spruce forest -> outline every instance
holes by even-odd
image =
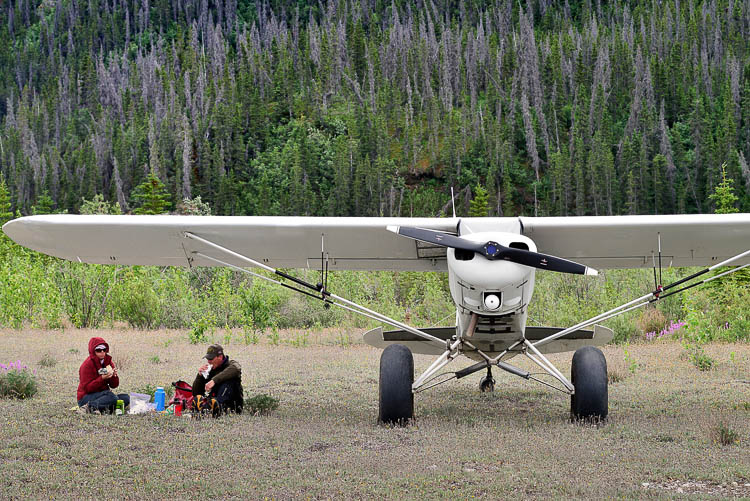
[[[442,1],[329,0],[325,2],[227,0],[11,0],[0,5],[0,166],[14,213],[79,212],[83,202],[99,195],[125,212],[142,212],[144,180],[163,190],[162,211],[199,196],[215,215],[437,216],[445,213],[452,186],[459,195],[458,214],[467,214],[472,197],[487,196],[487,215],[592,215],[714,212],[713,194],[725,175],[736,196],[735,209],[750,210],[750,0],[572,2],[480,0]]]

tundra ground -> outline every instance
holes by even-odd
[[[613,382],[609,388],[610,420],[599,428],[569,423],[569,397],[543,386],[495,370],[496,392],[484,395],[476,389],[481,372],[416,395],[416,421],[411,427],[393,428],[376,425],[379,351],[360,343],[360,331],[281,331],[278,340],[262,337],[257,344],[244,344],[237,333],[216,332],[212,340],[223,343],[227,354],[241,362],[246,396],[265,392],[281,399],[279,408],[266,416],[238,415],[199,421],[171,416],[98,416],[73,413],[79,365],[86,355],[88,337],[101,335],[109,342],[120,373],[122,391],[134,391],[147,385],[167,385],[181,378],[191,383],[207,344],[190,345],[184,332],[116,330],[0,331],[0,363],[20,360],[37,370],[41,391],[28,401],[0,399],[0,473],[4,498],[153,498],[157,497],[315,499],[344,498],[565,498],[664,497],[692,493],[707,497],[750,497],[750,345],[712,344],[704,351],[717,362],[714,371],[698,371],[677,341],[665,341],[604,348]],[[569,373],[571,353],[550,356],[564,373]],[[414,363],[419,373],[429,365],[431,357],[417,356]],[[461,358],[448,368],[456,370],[472,363]],[[39,366],[41,359],[55,359],[54,367]],[[519,365],[534,371],[533,366],[519,360]]]

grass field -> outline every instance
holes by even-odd
[[[706,353],[717,361],[716,369],[702,373],[691,364],[679,342],[662,341],[626,347],[608,346],[604,351],[617,381],[609,386],[610,421],[599,428],[568,423],[569,397],[550,389],[495,371],[498,387],[492,395],[477,392],[480,373],[416,395],[416,424],[402,429],[376,425],[379,351],[359,343],[360,333],[329,330],[309,333],[282,331],[278,346],[264,338],[253,346],[230,340],[224,351],[243,365],[245,394],[269,393],[280,399],[280,408],[266,416],[242,415],[199,421],[169,416],[98,416],[74,414],[77,369],[85,356],[88,338],[96,334],[108,340],[119,367],[122,391],[184,379],[191,383],[206,346],[189,344],[183,331],[144,332],[125,330],[0,331],[0,363],[21,360],[37,370],[42,390],[27,401],[0,399],[0,474],[3,498],[268,498],[283,499],[374,498],[590,498],[682,496],[686,492],[708,497],[750,496],[750,345],[706,345]],[[570,353],[551,357],[564,373],[570,373]],[[425,369],[432,359],[416,356],[417,372]],[[47,354],[57,362],[52,368],[38,365]],[[722,436],[736,434],[736,442],[722,446]],[[455,370],[471,363],[465,359],[454,364]],[[223,342],[225,333],[216,333],[214,341]]]

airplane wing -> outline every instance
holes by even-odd
[[[248,263],[184,237],[186,231],[262,263],[277,268],[320,268],[322,245],[329,256],[329,269],[367,270],[446,271],[445,248],[416,243],[385,230],[388,225],[417,225],[437,230],[455,233],[457,220],[446,218],[335,218],[295,217],[253,217],[146,215],[41,215],[21,218],[5,223],[3,231],[17,243],[40,252],[73,261],[106,264],[175,266],[216,266],[214,262],[196,256],[191,252],[198,251],[237,266],[246,267]],[[516,218],[510,218],[513,225],[519,226]]]
[[[581,217],[554,218],[550,217],[532,218],[520,217],[523,233],[535,242],[540,252],[566,258],[597,269],[651,267],[653,263],[652,255],[658,255],[660,237],[663,266],[709,266],[723,261],[750,249],[750,213],[731,214]],[[746,264],[750,258],[734,261],[732,265]]]
[[[273,267],[280,268],[319,268],[322,244],[329,256],[329,269],[415,271],[446,271],[445,248],[401,237],[387,230],[387,226],[408,226],[455,233],[459,220],[451,218],[365,218],[238,216],[172,216],[43,215],[24,217],[8,222],[2,230],[16,242],[37,251],[69,260],[105,264],[179,266],[214,266],[214,262],[193,255],[194,250],[241,267],[246,263],[183,236],[188,232]],[[750,214],[680,215],[656,216],[472,218],[461,218],[461,233],[492,231],[524,234],[534,240],[540,252],[569,259],[596,268],[621,268],[650,267],[660,239],[664,266],[701,266],[714,264],[750,248]]]

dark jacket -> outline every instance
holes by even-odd
[[[88,351],[89,349],[89,357],[84,360],[79,369],[79,385],[77,391],[77,400],[80,401],[85,395],[119,387],[119,377],[114,375],[110,378],[105,380],[98,372],[101,368],[111,365],[115,369],[115,365],[108,352],[109,348],[108,343],[102,338],[98,337],[94,337],[89,340]],[[106,347],[106,354],[102,363],[96,355],[94,348],[103,343]]]
[[[241,374],[241,365],[235,360],[231,360],[224,354],[224,361],[218,368],[210,370],[207,380],[199,373],[196,377],[193,386],[194,394],[202,394],[202,390],[207,382],[213,380],[215,383],[214,389],[223,383],[235,379],[241,396],[242,395]]]

